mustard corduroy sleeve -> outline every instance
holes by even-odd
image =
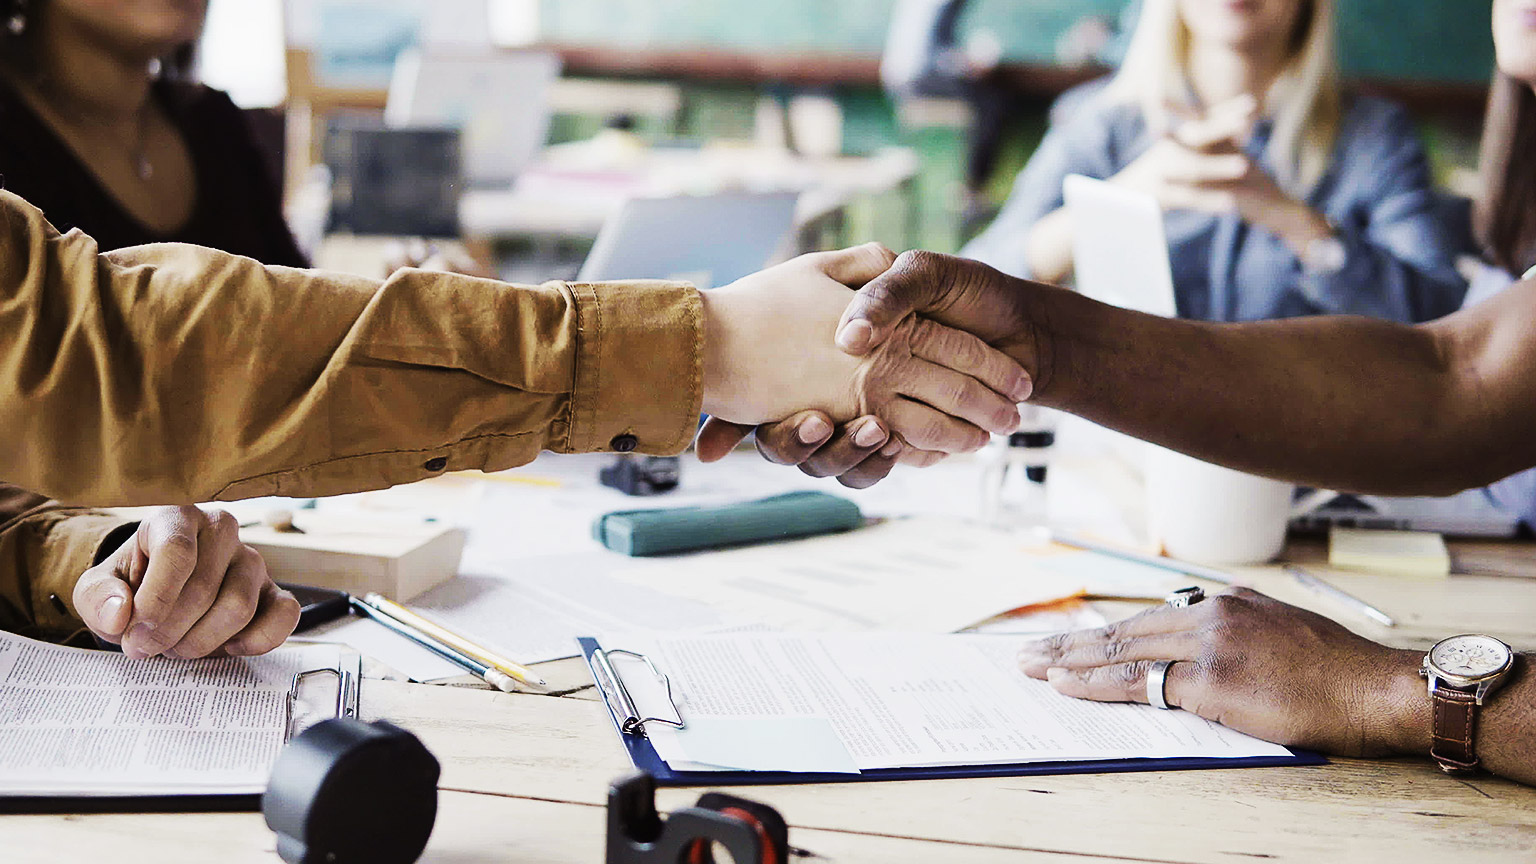
[[[161,244],[100,254],[89,236],[54,232],[37,209],[0,191],[0,366],[0,478],[60,500],[89,505],[167,504],[270,495],[317,496],[379,488],[459,469],[499,470],[527,462],[542,451],[634,450],[670,454],[687,447],[701,408],[703,327],[699,294],[685,282],[521,285],[408,269],[383,282],[273,266],[193,246]]]

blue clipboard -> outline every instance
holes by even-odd
[[[723,786],[808,784],[877,781],[1103,773],[1322,765],[1329,762],[1323,755],[1311,751],[1290,749],[1290,756],[1266,756],[1224,759],[1214,758],[1147,758],[881,769],[865,770],[858,774],[836,773],[739,771],[675,771],[661,758],[643,732],[625,732],[611,704],[608,710],[622,743],[636,768],[653,776],[658,784],[666,786]],[[602,648],[594,638],[578,638],[584,658],[592,670],[594,654]],[[608,696],[600,685],[597,690],[606,704]]]

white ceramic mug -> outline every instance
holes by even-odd
[[[1261,564],[1273,559],[1283,550],[1294,490],[1292,485],[1210,464],[1176,452],[1149,445],[1147,461],[1147,501],[1150,538],[1172,557],[1213,565]]]

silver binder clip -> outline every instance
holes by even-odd
[[[616,724],[623,734],[646,735],[645,723],[655,722],[678,729],[686,728],[672,691],[670,678],[659,670],[648,656],[640,653],[619,649],[605,650],[600,648],[593,651],[589,660],[590,669]],[[676,718],[641,716],[622,679],[615,671],[611,659],[614,655],[632,658],[643,662],[647,668],[664,686],[667,700]]]

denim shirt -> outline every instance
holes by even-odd
[[[1347,105],[1331,165],[1305,202],[1333,222],[1346,252],[1342,268],[1330,274],[1306,273],[1297,255],[1277,236],[1236,217],[1192,211],[1167,211],[1165,221],[1179,314],[1186,318],[1233,321],[1325,314],[1357,314],[1402,321],[1427,321],[1457,310],[1466,286],[1454,269],[1455,256],[1467,246],[1466,228],[1450,215],[1450,205],[1434,192],[1427,160],[1408,112],[1394,104],[1371,98],[1355,98]],[[1063,206],[1062,179],[1071,172],[1106,180],[1126,167],[1155,143],[1139,108],[1106,99],[1101,80],[1065,93],[1059,104],[1072,109],[1064,122],[1054,124],[1019,177],[1006,204],[994,223],[960,252],[1018,277],[1030,277],[1025,251],[1027,234],[1037,220]],[[1247,147],[1250,155],[1272,172],[1262,155],[1269,129],[1262,124]]]

